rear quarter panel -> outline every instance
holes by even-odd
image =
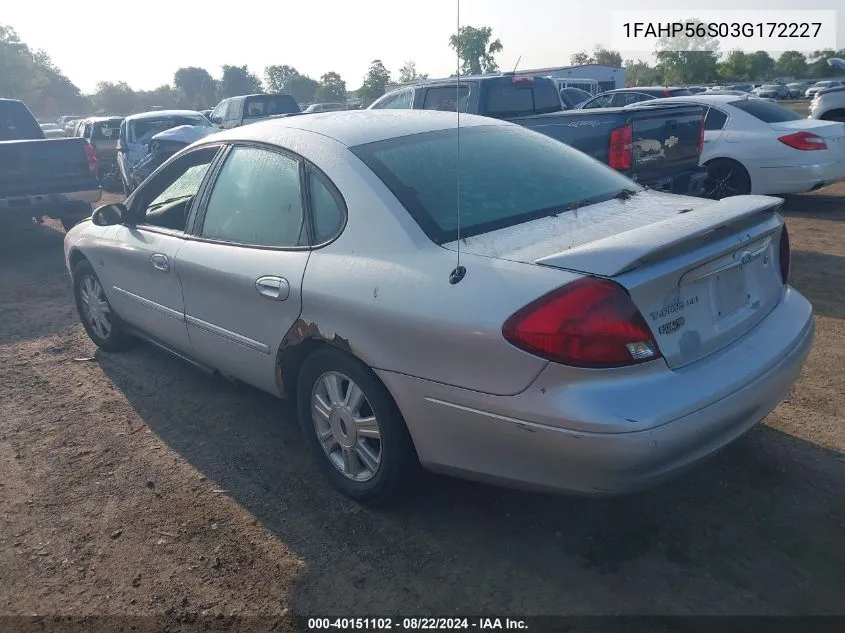
[[[327,174],[343,195],[349,212],[345,229],[335,241],[313,252],[303,278],[301,318],[285,339],[288,346],[306,337],[326,340],[352,353],[371,367],[492,394],[509,395],[523,391],[548,363],[506,343],[500,331],[507,317],[530,301],[576,277],[563,271],[480,256],[462,256],[461,263],[468,270],[463,281],[451,286],[448,277],[456,265],[456,254],[432,243],[380,180],[354,154],[330,139],[298,130],[286,130],[285,146],[311,160]]]

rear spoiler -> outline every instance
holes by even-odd
[[[646,260],[658,259],[660,255],[685,243],[690,243],[715,230],[737,224],[748,223],[749,219],[758,214],[768,214],[772,231],[780,225],[781,219],[775,214],[783,204],[783,199],[767,196],[738,196],[699,206],[663,220],[601,239],[552,255],[535,260],[535,264],[576,271],[587,272],[604,277],[613,277],[637,268]]]

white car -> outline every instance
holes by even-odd
[[[809,107],[809,118],[816,119],[845,122],[845,85],[841,85],[843,86],[830,88],[816,93]],[[837,58],[831,58],[827,62],[833,67],[845,70],[845,59]]]
[[[818,81],[805,91],[805,96],[808,98],[813,98],[819,91],[839,87],[845,86],[844,82],[837,80],[831,80],[827,81]]]
[[[59,125],[52,123],[40,123],[40,127],[44,133],[45,138],[49,139],[54,138],[63,138],[67,136],[66,132]]]
[[[704,195],[718,199],[734,195],[753,194],[778,195],[811,191],[845,179],[845,125],[838,122],[803,118],[780,105],[755,98],[702,94],[691,97],[675,97],[650,101],[647,106],[671,103],[697,104],[705,107],[705,141],[700,163],[709,169]]]

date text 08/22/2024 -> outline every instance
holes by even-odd
[[[402,617],[398,618],[388,617],[368,617],[366,618],[308,618],[306,625],[306,631],[381,631],[402,630],[407,631],[422,630],[528,630],[525,620],[516,618],[498,617]]]

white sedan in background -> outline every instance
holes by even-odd
[[[775,195],[808,192],[845,179],[845,124],[840,122],[806,119],[779,105],[759,99],[722,95],[699,94],[695,96],[658,99],[628,107],[647,107],[672,103],[700,105],[705,108],[705,141],[700,163],[707,167],[709,176],[704,188],[704,196],[717,199],[735,195],[754,194]]]

